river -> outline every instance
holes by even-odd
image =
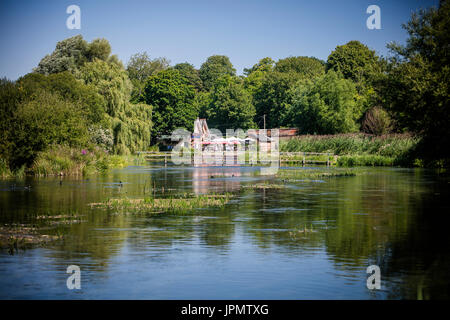
[[[276,178],[259,175],[259,167],[214,167],[206,168],[178,167],[134,166],[87,178],[27,178],[23,180],[0,180],[0,224],[34,224],[39,216],[75,216],[74,222],[58,226],[64,238],[46,245],[18,251],[12,254],[5,250],[0,251],[0,299],[406,299],[449,299],[450,233],[444,217],[449,214],[450,183],[434,172],[421,169],[367,168],[363,175],[286,183],[283,189],[251,189],[242,186],[263,182],[272,183]],[[203,208],[187,214],[162,214],[157,216],[117,214],[112,210],[92,209],[88,204],[116,197],[141,197],[145,192],[164,193],[219,193],[225,191],[233,193],[236,197],[223,208]],[[66,285],[68,265],[78,265],[81,271],[81,289],[69,290]],[[366,284],[369,274],[365,271],[369,265],[379,265],[381,273],[381,289],[369,290]]]

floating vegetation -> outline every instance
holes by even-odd
[[[267,183],[260,183],[256,184],[248,185],[243,185],[242,188],[249,189],[267,190],[268,189],[281,189],[285,188],[285,185],[281,184]]]
[[[304,169],[294,170],[280,169],[277,175],[283,182],[290,182],[302,180],[315,180],[332,177],[343,177],[354,176],[359,175],[365,172],[357,169],[349,168],[344,169],[338,168],[322,168],[320,169]]]
[[[22,224],[13,223],[9,224],[6,224],[0,227],[0,249],[7,249],[10,254],[13,254],[20,249],[24,250],[36,246],[41,246],[62,238],[64,229],[69,225],[82,223],[87,221],[80,219],[81,215],[71,212],[69,214],[51,215],[44,215],[34,216],[34,223]]]
[[[315,233],[319,231],[315,230],[314,231],[312,224],[311,225],[309,229],[304,224],[303,228],[294,229],[294,230],[289,232],[289,235],[292,240],[296,240],[299,237],[305,236],[307,234]]]
[[[59,235],[54,235],[42,234],[39,232],[40,228],[23,225],[17,225],[13,226],[4,226],[0,227],[0,249],[7,249],[10,254],[14,254],[16,252],[20,249],[24,249],[32,247],[32,246],[41,245],[60,239],[63,236]]]
[[[99,208],[115,210],[118,213],[133,213],[158,214],[166,212],[179,213],[183,213],[191,211],[195,209],[211,207],[223,207],[229,202],[232,196],[229,192],[224,194],[194,195],[186,194],[164,198],[147,197],[138,199],[124,198],[109,199],[101,203],[94,203],[88,204],[93,208]]]

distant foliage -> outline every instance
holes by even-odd
[[[337,46],[335,50],[329,55],[326,65],[327,70],[333,70],[342,74],[347,79],[349,79],[362,86],[370,77],[381,71],[381,65],[379,60],[374,51],[369,49],[368,47],[358,41],[351,41],[344,45]]]
[[[294,72],[300,75],[305,78],[312,79],[321,76],[325,73],[325,62],[313,57],[306,57],[301,56],[297,57],[290,57],[281,59],[275,64],[274,71],[285,73],[290,72]]]
[[[226,76],[219,80],[211,94],[210,101],[206,114],[210,127],[220,129],[224,135],[226,133],[226,129],[235,129],[239,128],[244,130],[255,126],[253,119],[255,115],[255,111],[250,94],[246,92],[241,81],[234,77]]]
[[[198,70],[194,68],[194,66],[186,62],[187,63],[180,63],[174,66],[174,69],[178,70],[182,76],[184,76],[187,80],[189,84],[193,86],[196,90],[198,92],[203,90],[203,83],[199,75],[199,71]]]
[[[170,63],[168,59],[162,58],[151,59],[147,52],[137,53],[131,56],[129,61],[128,61],[126,70],[131,81],[133,83],[132,100],[134,102],[144,101],[143,93],[144,91],[145,82],[148,77],[168,68]]]
[[[57,73],[67,71],[74,73],[87,62],[94,61],[95,59],[99,59],[105,61],[110,58],[111,48],[109,42],[105,39],[97,39],[89,43],[83,39],[82,35],[78,35],[64,40],[57,43],[55,50],[50,54],[45,56],[34,70],[34,72],[48,75],[49,74]]]
[[[300,133],[314,134],[328,134],[356,132],[360,129],[357,120],[361,117],[362,113],[361,107],[356,100],[357,93],[354,84],[349,80],[340,78],[335,72],[332,71],[314,81],[304,81],[299,83],[297,87],[293,89],[292,96],[292,107],[290,110],[290,117],[292,125],[298,127]]]
[[[35,94],[31,100],[25,101],[19,104],[14,116],[14,123],[12,123],[12,140],[14,144],[14,153],[10,155],[10,160],[13,167],[17,167],[23,164],[30,164],[38,152],[46,150],[49,145],[56,144],[66,144],[70,146],[77,146],[85,144],[89,141],[86,120],[77,109],[75,105],[68,101],[62,99],[59,95],[45,91],[40,91]]]
[[[290,91],[301,78],[300,74],[291,72],[287,73],[275,72],[269,72],[262,78],[260,83],[254,93],[253,100],[256,110],[256,114],[255,121],[261,129],[263,126],[263,120],[264,114],[266,119],[266,128],[275,128],[289,125],[290,119],[288,116],[289,111],[291,107],[291,100],[292,96]]]
[[[145,88],[145,97],[146,103],[153,106],[153,123],[154,123],[152,135],[154,140],[162,135],[170,135],[174,129],[182,127],[192,131],[195,118],[199,115],[194,103],[195,93],[194,88],[189,84],[186,78],[182,76],[178,70],[172,69],[167,69],[156,74],[148,78]]]
[[[211,90],[214,86],[217,80],[223,76],[227,75],[234,76],[236,72],[232,64],[227,56],[219,55],[213,55],[208,58],[202,65],[199,71],[199,75],[203,83],[203,87],[207,90]]]

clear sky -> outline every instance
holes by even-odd
[[[166,56],[174,64],[187,61],[198,68],[211,54],[228,55],[240,75],[245,67],[250,67],[260,59],[268,56],[275,60],[290,56],[313,56],[325,60],[334,48],[351,40],[359,40],[382,55],[387,55],[386,43],[392,41],[404,43],[406,35],[400,24],[407,22],[412,11],[438,4],[438,0],[393,1],[363,0],[247,0],[198,1],[194,0],[108,0],[82,0],[10,1],[0,0],[0,76],[14,80],[32,70],[44,55],[53,52],[57,41],[79,34],[89,41],[99,37],[108,39],[112,47],[112,53],[117,54],[125,64],[133,53],[147,51],[152,58]],[[65,10],[71,3],[81,7],[81,30],[70,30],[65,26],[68,15]],[[369,30],[366,26],[366,21],[369,16],[366,12],[367,7],[374,4],[381,8],[381,30]]]

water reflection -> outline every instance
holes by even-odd
[[[83,217],[84,222],[63,225],[64,240],[43,249],[32,249],[13,256],[0,253],[0,298],[38,298],[45,297],[70,298],[269,298],[275,299],[325,298],[448,298],[450,280],[446,272],[449,266],[449,237],[445,224],[441,223],[443,214],[449,212],[446,197],[450,194],[448,181],[442,181],[431,172],[415,170],[369,169],[369,174],[316,181],[289,183],[279,189],[240,188],[260,182],[283,183],[274,178],[258,176],[259,168],[181,167],[131,167],[103,176],[97,176],[86,179],[64,179],[61,185],[58,179],[29,179],[21,181],[0,180],[0,224],[36,223],[39,216],[60,215],[70,212]],[[197,194],[224,192],[236,193],[236,199],[223,209],[199,209],[188,215],[168,215],[154,216],[118,215],[112,210],[91,209],[87,204],[115,197],[142,197],[149,194],[178,193],[191,192]],[[65,288],[65,266],[78,263],[86,276],[85,289],[76,296]],[[370,292],[365,285],[366,277],[365,268],[371,264],[380,264],[384,281],[381,292]],[[29,289],[36,276],[49,285],[37,284],[37,289]],[[35,264],[46,265],[43,269],[33,269],[38,275],[29,272]],[[31,187],[27,190],[19,187],[11,188],[12,184]]]

